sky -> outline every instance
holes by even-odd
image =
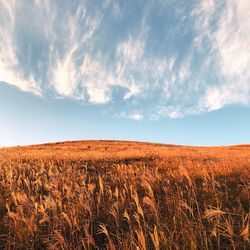
[[[250,143],[250,4],[249,0],[189,0],[70,0],[0,0],[0,146],[23,145],[57,141],[95,139],[135,140],[187,145],[227,145]]]

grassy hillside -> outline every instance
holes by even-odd
[[[250,145],[226,147],[190,147],[145,143],[114,141],[78,141],[20,147],[6,148],[0,149],[0,247],[8,249],[161,249],[249,249],[249,227],[250,177]]]

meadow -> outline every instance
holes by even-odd
[[[250,213],[250,145],[242,145],[227,147],[191,147],[146,143],[114,141],[77,141],[0,149],[0,249],[144,249],[250,249],[249,225]]]

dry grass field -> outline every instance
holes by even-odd
[[[250,207],[250,145],[244,145],[225,147],[190,147],[145,143],[110,141],[79,141],[0,149],[0,249],[192,249],[250,249],[249,233]]]

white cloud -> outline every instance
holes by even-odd
[[[250,2],[246,0],[236,1],[227,1],[227,7],[221,17],[219,23],[219,27],[214,36],[215,48],[218,52],[219,56],[218,56],[222,72],[225,76],[230,77],[236,77],[240,80],[245,80],[246,76],[248,79],[250,76],[249,68],[250,64],[250,50],[249,52],[250,36],[249,30],[250,24]]]
[[[111,7],[112,11],[112,15],[113,14],[115,18],[121,18],[123,14],[122,11],[122,10],[118,1],[116,0],[103,0],[103,4],[104,8],[106,8]]]
[[[58,26],[54,28],[55,37],[56,38],[50,41],[50,67],[48,77],[49,82],[52,88],[54,88],[59,95],[70,97],[82,100],[85,98],[83,88],[79,92],[83,79],[82,68],[81,64],[77,60],[84,62],[85,54],[88,50],[91,39],[100,25],[101,17],[93,17],[88,15],[84,5],[79,5],[73,14],[66,11],[63,16],[58,13],[55,16],[55,22]],[[90,95],[90,101],[103,103],[100,99],[100,94],[93,89],[90,91],[86,85],[88,91],[86,93]],[[94,94],[99,95],[93,99]],[[58,33],[55,29],[59,29]]]
[[[147,3],[136,15],[132,15],[134,1],[122,4],[115,0],[101,1],[100,9],[97,4],[83,2],[73,5],[66,1],[59,5],[48,0],[20,1],[11,0],[7,1],[0,0],[0,80],[16,86],[25,91],[29,91],[38,95],[52,90],[58,98],[67,97],[94,104],[117,104],[117,113],[124,104],[126,111],[123,116],[130,119],[139,120],[146,118],[158,119],[162,117],[178,118],[187,115],[216,110],[231,104],[250,104],[250,53],[248,47],[250,43],[250,4],[248,0],[235,1],[231,0],[225,1],[201,0],[198,6],[188,13],[184,13],[185,8],[178,4],[167,3],[161,0]],[[117,87],[122,90],[118,96],[123,100],[114,100]]]
[[[55,59],[56,61],[52,68],[51,77],[51,84],[56,91],[61,95],[66,96],[74,96],[74,94],[76,90],[78,78],[78,74],[77,74],[75,66],[72,60],[72,55],[73,51],[68,54],[64,55],[63,59],[59,59],[59,56]]]
[[[230,83],[228,84],[221,84],[220,86],[207,88],[205,95],[201,100],[200,107],[202,112],[207,111],[211,111],[220,109],[227,105],[232,104],[248,104],[249,102],[249,88],[248,86],[248,90],[240,87],[242,86],[238,86],[237,87],[238,83],[234,84]]]
[[[103,54],[91,52],[96,49],[92,41],[92,39],[102,22],[102,15],[98,13],[88,15],[84,5],[77,8],[75,16],[68,15],[65,22],[67,24],[65,32],[69,34],[69,35],[65,42],[65,46],[62,50],[57,47],[55,41],[50,52],[50,60],[51,64],[50,68],[49,79],[51,86],[55,89],[58,94],[79,99],[86,100],[93,104],[104,104],[110,102],[112,98],[112,88],[116,86],[127,89],[123,99],[128,99],[139,92],[139,86],[134,83],[133,80],[129,81],[121,76],[119,69],[119,65],[116,66],[116,62],[110,63],[106,57]],[[125,53],[124,57],[135,60],[134,55],[135,50],[131,51],[131,45],[122,44],[125,45],[119,49],[120,53]],[[59,38],[65,35],[63,34],[58,34]],[[139,49],[140,44],[134,49]],[[116,67],[118,71],[115,70]]]
[[[153,111],[152,114],[150,117],[151,120],[158,120],[163,117],[168,117],[173,119],[180,118],[184,116],[184,114],[180,106],[174,106],[168,105],[170,106],[158,106],[154,113]]]
[[[140,112],[135,111],[131,113],[127,113],[123,111],[124,112],[121,112],[118,116],[118,117],[123,118],[132,119],[130,120],[138,121],[142,121],[144,117],[143,114],[139,113]]]
[[[131,119],[137,121],[141,121],[143,119],[143,115],[142,115],[138,113],[133,113],[135,114],[132,114],[128,117]]]
[[[103,20],[103,16],[100,10],[87,10],[86,4],[80,4],[74,10],[65,8],[63,14],[59,11],[57,6],[49,1],[44,0],[35,0],[33,5],[29,6],[33,13],[37,18],[34,22],[32,28],[39,32],[38,38],[43,40],[38,41],[45,43],[49,49],[43,53],[48,53],[46,60],[40,58],[35,62],[39,71],[43,76],[43,82],[34,72],[25,70],[25,67],[17,56],[21,49],[17,45],[17,37],[15,31],[17,24],[28,21],[19,16],[17,8],[17,4],[14,0],[8,4],[1,3],[7,11],[8,15],[8,20],[3,25],[0,42],[6,45],[0,48],[6,52],[1,54],[0,61],[1,69],[0,74],[1,80],[17,86],[23,90],[30,91],[37,94],[42,92],[43,88],[47,89],[49,87],[43,85],[45,80],[60,98],[64,96],[87,101],[94,104],[104,104],[112,101],[112,91],[114,87],[119,87],[125,89],[124,98],[128,103],[131,98],[143,98],[152,97],[157,89],[162,88],[162,84],[169,85],[169,78],[175,61],[175,57],[159,57],[149,56],[145,50],[145,44],[148,38],[147,27],[145,23],[145,17],[143,17],[136,34],[129,32],[126,38],[115,45],[115,59],[111,62],[109,57],[100,52],[93,42],[94,39]],[[122,15],[119,4],[115,1],[106,1],[105,8],[112,5],[112,11],[115,11],[117,17]],[[180,77],[183,81],[187,74],[183,68],[180,72]],[[33,53],[32,48],[29,44],[28,57],[30,62]],[[29,7],[23,3],[18,4],[19,11]],[[139,120],[139,116],[135,115],[134,118]],[[32,40],[38,37],[33,37],[29,32]],[[170,95],[170,89],[165,96]],[[27,12],[27,16],[31,13]]]
[[[204,11],[200,18],[205,20],[204,21],[201,31],[201,37],[203,40],[208,39],[211,44],[213,61],[218,64],[219,85],[213,86],[208,86],[204,96],[201,98],[200,105],[200,109],[204,111],[208,110],[208,111],[222,108],[226,105],[233,104],[245,104],[250,102],[250,75],[249,71],[250,65],[250,53],[248,47],[250,43],[250,35],[249,31],[250,23],[250,3],[246,0],[236,1],[230,0],[224,2],[223,8],[220,13],[216,13],[216,7],[214,2],[210,0],[210,5],[201,9]],[[219,18],[216,30],[209,22],[216,21],[214,17]],[[206,6],[207,1],[203,0],[201,4],[202,6]]]
[[[97,60],[95,60],[90,56],[86,55],[84,59],[84,63],[81,67],[81,73],[83,77],[83,81],[82,83],[86,89],[87,94],[91,103],[98,104],[104,104],[110,101],[111,98],[110,87],[113,82],[114,85],[114,79],[112,75],[106,70],[104,66],[104,62],[101,62],[101,59]]]
[[[123,59],[125,64],[134,64],[138,62],[142,57],[144,53],[144,46],[142,41],[138,39],[135,40],[130,37],[132,36],[129,36],[128,40],[125,41],[118,45],[117,52],[117,56],[122,58]]]
[[[5,82],[13,85],[18,87],[22,90],[32,92],[37,95],[41,95],[41,91],[40,87],[35,80],[32,75],[27,75],[23,74],[22,67],[19,63],[16,53],[15,47],[16,48],[13,35],[14,30],[15,26],[15,15],[16,1],[12,0],[8,1],[0,1],[0,13],[2,21],[0,25],[0,82]]]
[[[127,99],[133,96],[140,98],[146,98],[152,96],[158,88],[162,88],[164,84],[168,78],[173,68],[175,61],[174,57],[165,58],[149,56],[145,48],[145,44],[148,38],[147,29],[143,24],[141,28],[142,31],[137,34],[137,36],[132,38],[131,33],[127,39],[118,44],[116,52],[116,72],[120,80],[127,83],[129,91],[125,94],[124,99]]]

